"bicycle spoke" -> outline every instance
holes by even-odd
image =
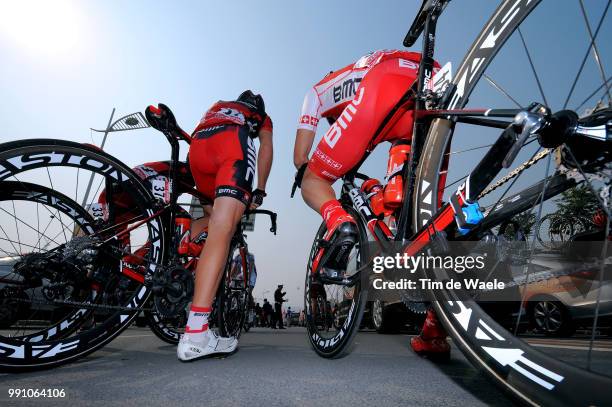
[[[11,238],[6,238],[0,237],[0,240],[9,242],[10,243],[17,243],[19,242],[9,239]],[[27,248],[36,249],[36,246],[34,246],[24,243],[22,243],[22,246],[24,246]],[[20,256],[24,254],[20,251],[16,251],[13,255]],[[4,252],[6,253],[10,255],[8,252]]]
[[[574,109],[572,110],[577,111],[585,104],[602,89],[608,84],[612,81],[612,76],[608,78],[604,84],[602,84],[594,91],[579,105]]]
[[[13,216],[16,229],[17,239],[20,248],[20,252],[22,250],[21,245],[21,241],[18,224],[17,223],[16,211],[14,201],[11,201],[13,210]],[[8,213],[7,211],[1,208],[0,209]]]
[[[577,73],[575,77],[569,92],[563,105],[563,109],[567,108],[570,99],[574,91],[583,69],[585,65],[592,46],[599,33],[608,10],[612,0],[608,0],[605,8],[591,41],[586,51]]]
[[[17,254],[18,253],[20,252],[14,244],[14,243],[9,237],[4,228],[0,224],[0,232],[1,230],[6,238],[6,239],[0,237],[1,240],[5,240],[11,243],[11,245]]]
[[[104,178],[101,178],[100,183],[99,181],[98,186],[95,191],[94,194],[91,195],[91,201],[87,203],[90,205],[94,203],[94,201],[98,195],[99,192],[102,185],[104,181]]]
[[[55,190],[50,174],[49,167],[45,167],[48,177],[50,183],[51,189]],[[59,216],[60,218],[59,212],[60,211],[56,209],[56,213],[59,219]],[[68,239],[66,235],[65,234],[65,230],[64,233],[65,241],[68,241]],[[60,223],[64,226],[66,226],[62,224],[60,219]]]
[[[575,157],[570,148],[566,146],[566,150],[581,174],[584,178],[587,185],[599,202],[601,207],[606,214],[607,218],[604,237],[610,236],[610,214],[609,205],[610,193],[608,193],[608,204],[602,201],[600,196],[597,193],[591,182],[587,177],[579,162]],[[597,293],[593,322],[591,332],[590,344],[587,356],[587,369],[591,371],[592,359],[592,350],[595,339],[595,335],[597,327],[601,300],[601,289],[599,289]],[[601,254],[601,266],[599,272],[599,286],[601,287],[603,283],[603,278],[606,262],[602,260],[605,259],[607,255],[608,239],[604,238],[604,242]],[[608,181],[608,189],[609,187],[609,180]]]
[[[45,228],[42,233],[39,237],[36,243],[36,245],[40,247],[40,244],[44,235],[50,226],[53,221],[53,217],[51,217]]]
[[[514,103],[518,108],[522,108],[523,106],[519,103],[504,89],[485,73],[484,72],[483,76],[493,87],[504,95]]]
[[[529,250],[529,257],[524,268],[527,272],[524,281],[523,293],[519,307],[519,311],[514,332],[514,336],[518,335],[519,328],[522,315],[523,305],[527,298],[528,291],[527,288],[529,281],[530,269],[533,257],[533,255],[537,239],[537,234],[534,232]],[[539,200],[540,201],[536,221],[534,225],[534,230],[538,230],[541,224],[543,207],[545,199],[544,199],[548,182],[550,178],[550,166],[552,159],[552,155],[549,155],[547,161],[544,181],[541,194]],[[529,211],[533,210],[533,208]]]
[[[40,235],[40,218],[39,207],[40,206],[36,205],[37,224],[37,233],[39,237]]]
[[[548,102],[545,95],[538,75],[536,70],[530,53],[527,46],[520,27],[517,30],[527,56],[531,69],[536,81],[540,94],[544,101],[545,105],[549,106]]]
[[[37,231],[38,230],[21,219],[11,214],[3,208],[0,208],[0,211],[7,213],[8,215],[13,217],[17,226],[17,221],[18,221],[29,228],[35,231]],[[46,238],[49,239],[49,237],[45,235]],[[58,244],[55,240],[54,243]],[[68,241],[68,239],[65,240]]]
[[[590,344],[587,356],[587,369],[591,371],[592,363],[592,356],[593,346],[595,339],[595,334],[598,324],[599,313],[601,301],[601,295],[602,289],[600,288],[597,293],[596,303],[594,313],[593,323],[591,329],[591,333]],[[608,221],[606,222],[605,233],[605,237],[603,246],[601,254],[601,266],[599,272],[599,287],[603,286],[603,279],[605,268],[606,262],[602,260],[606,258],[609,239],[608,238],[610,231],[610,221],[608,216]],[[608,201],[610,198],[610,194],[608,194]],[[607,209],[609,208],[605,208],[608,213]]]
[[[604,85],[606,82],[606,76],[602,61],[601,60],[599,51],[594,37],[591,28],[584,6],[583,0],[579,0],[580,7],[584,18],[586,27],[592,44],[593,55],[600,72]],[[606,91],[608,98],[608,104],[611,104],[611,99],[610,90],[606,83]]]
[[[466,175],[462,177],[453,182],[446,185],[445,188],[446,189],[447,189],[457,184],[466,179],[467,179],[468,175]]]
[[[493,144],[487,144],[489,145],[485,145],[458,151],[450,152],[446,155],[454,155],[467,152],[473,151],[486,148],[490,148]]]

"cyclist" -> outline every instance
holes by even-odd
[[[214,296],[228,255],[229,245],[237,224],[250,202],[253,208],[260,205],[266,195],[265,188],[271,167],[273,154],[272,137],[272,121],[266,112],[263,98],[247,89],[234,101],[218,101],[205,114],[193,132],[189,153],[189,164],[197,189],[206,196],[214,198],[213,208],[208,225],[208,237],[197,264],[194,295],[184,334],[181,338],[177,350],[178,359],[183,361],[192,360],[216,353],[231,353],[237,348],[237,339],[233,337],[220,337],[208,329],[208,320]],[[259,138],[260,148],[256,159],[254,138]],[[257,188],[252,190],[257,160]]]
[[[170,175],[170,161],[147,162],[132,169],[139,177],[150,191],[155,199],[165,203],[170,202]],[[117,224],[127,221],[137,215],[131,211],[137,205],[133,200],[132,195],[123,191],[121,184],[115,186],[112,196],[112,205],[114,212],[114,220]],[[190,230],[187,236],[194,236],[193,242],[200,243],[207,235],[208,217],[212,208],[208,203],[202,201],[204,216],[190,223]],[[179,162],[177,170],[177,186],[179,194],[189,193],[196,187],[187,163]],[[125,274],[134,276],[129,270],[137,271],[143,274],[142,258],[150,246],[146,245],[131,255],[125,256],[122,260],[122,269]],[[109,208],[107,193],[104,189],[98,197],[98,202],[91,205],[88,209],[94,218],[101,218],[107,220]],[[183,208],[179,206],[177,217],[191,217]],[[129,245],[129,234],[123,238],[125,245]]]
[[[327,226],[327,231],[323,239],[327,243],[322,245],[313,262],[313,270],[319,266],[328,279],[342,279],[350,251],[356,242],[357,232],[355,220],[343,209],[332,188],[333,183],[353,168],[357,167],[374,147],[384,141],[392,142],[391,154],[397,146],[405,152],[412,135],[413,113],[409,106],[386,119],[392,109],[414,82],[416,78],[421,57],[419,53],[395,50],[379,50],[365,55],[355,62],[327,75],[306,92],[298,125],[294,149],[294,164],[298,170],[296,176],[296,184],[301,187],[304,201],[313,209],[321,214]],[[448,353],[450,348],[444,339],[446,334],[440,327],[431,311],[424,326],[435,326],[423,331],[423,335],[410,342],[417,353]],[[309,159],[309,157],[320,118],[326,118],[331,125]],[[396,175],[401,167],[388,167],[387,178]],[[435,63],[435,71],[439,70],[439,64]]]

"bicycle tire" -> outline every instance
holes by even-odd
[[[351,305],[347,314],[337,332],[330,338],[325,338],[320,335],[317,328],[318,322],[321,322],[323,328],[327,333],[330,327],[326,318],[321,321],[317,321],[311,310],[311,293],[314,289],[312,282],[312,263],[319,249],[318,241],[323,237],[327,230],[324,221],[319,228],[312,245],[306,270],[306,278],[304,296],[304,309],[309,341],[312,347],[319,356],[326,358],[340,358],[349,353],[355,336],[359,329],[367,301],[368,293],[367,287],[363,287],[360,281],[356,282]],[[351,207],[344,205],[344,209],[357,221],[358,231],[358,239],[359,261],[357,266],[365,264],[369,260],[368,241],[368,234],[366,228],[359,220],[359,214]]]
[[[31,169],[60,166],[86,169],[92,172],[112,177],[121,182],[130,182],[130,192],[136,200],[137,206],[149,216],[154,215],[151,206],[153,199],[150,193],[142,184],[138,176],[128,167],[113,157],[97,148],[68,141],[53,139],[29,139],[0,144],[0,183],[10,177]],[[6,339],[0,340],[0,370],[13,372],[51,368],[77,360],[101,348],[114,339],[129,326],[150,295],[150,290],[143,284],[132,296],[126,306],[134,311],[119,310],[111,314],[103,323],[91,329],[82,331],[71,337],[47,341],[33,342],[14,341]],[[158,218],[154,218],[146,224],[152,246],[156,249],[151,251],[152,258],[147,271],[152,273],[156,263],[161,265],[164,248],[163,226]],[[15,166],[9,160],[20,164]]]
[[[160,318],[158,313],[149,311],[145,311],[145,316],[147,323],[150,329],[156,337],[165,342],[172,345],[178,345],[182,332],[174,329],[170,327]]]
[[[566,364],[535,349],[508,332],[488,315],[475,301],[461,300],[467,296],[456,290],[429,290],[428,294],[438,317],[456,344],[471,363],[519,401],[532,405],[609,405],[612,380],[607,377]],[[459,109],[464,107],[472,91],[491,61],[527,16],[540,4],[540,0],[505,0],[498,7],[477,38],[464,58],[451,85],[457,89],[444,108]],[[425,225],[436,211],[435,199],[425,199],[426,193],[438,191],[438,177],[454,130],[451,121],[436,118],[432,123],[424,145],[423,152],[417,168],[412,210],[413,225]],[[425,271],[427,277],[435,280],[440,278],[429,271]],[[494,36],[493,47],[489,41]],[[490,335],[481,335],[486,330]]]
[[[237,279],[232,278],[232,269],[234,254],[237,250],[242,259],[241,249],[241,245],[233,240],[228,253],[228,259],[225,266],[222,279],[219,285],[215,303],[216,307],[218,311],[217,318],[219,332],[221,336],[239,338],[244,324],[248,307],[248,282],[241,278],[245,275],[241,272],[237,273],[240,277]],[[248,252],[245,247],[244,254]]]
[[[88,212],[72,199],[61,193],[43,186],[26,182],[8,181],[1,182],[0,197],[0,201],[13,200],[33,201],[53,208],[69,216],[74,218],[76,226],[89,233],[93,233],[93,226],[94,220]],[[85,321],[91,316],[92,311],[87,309],[78,309],[63,317],[52,325],[39,331],[19,336],[11,335],[12,340],[19,340],[31,342],[38,342],[44,340],[64,338],[68,336],[77,329]]]

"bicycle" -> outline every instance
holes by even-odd
[[[468,242],[489,238],[493,229],[527,211],[536,211],[536,226],[541,222],[546,201],[578,185],[587,185],[598,197],[602,211],[609,215],[611,109],[598,102],[593,110],[581,117],[564,107],[553,114],[548,108],[539,77],[535,74],[540,101],[507,109],[467,107],[470,97],[477,100],[480,83],[490,83],[506,100],[517,101],[488,74],[495,57],[504,58],[502,50],[515,31],[526,52],[530,66],[534,66],[521,27],[531,21],[528,17],[543,1],[506,0],[501,2],[467,53],[453,78],[432,75],[436,24],[450,0],[424,0],[404,40],[404,46],[411,47],[422,34],[423,55],[416,81],[387,116],[374,137],[412,102],[415,120],[410,157],[403,169],[404,203],[393,213],[398,228],[394,231],[371,209],[368,197],[355,182],[370,179],[353,168],[342,180],[341,204],[358,224],[359,237],[342,282],[328,281],[312,267],[313,258],[320,248],[319,241],[326,229],[323,222],[315,237],[307,267],[304,299],[309,340],[316,353],[323,357],[336,358],[346,353],[359,327],[370,287],[365,277],[372,254],[368,242],[371,238],[380,253],[392,252],[393,243],[402,245],[402,252],[412,256],[433,251],[443,251],[449,241]],[[609,405],[610,372],[593,372],[592,355],[600,306],[594,313],[592,335],[586,342],[585,369],[563,362],[558,354],[547,354],[517,337],[521,314],[519,309],[515,330],[505,330],[465,290],[447,287],[440,289],[429,288],[410,293],[414,302],[429,301],[454,342],[474,365],[521,402],[533,405]],[[340,299],[346,309],[337,329],[331,332],[320,324],[324,310],[319,304],[329,298]],[[449,268],[418,269],[419,276],[434,281],[450,282],[458,274]],[[610,102],[609,79],[603,77],[602,83],[580,107],[599,94]],[[590,41],[585,60],[593,47],[598,61],[595,39],[603,20],[602,16],[593,35],[589,25]],[[496,135],[481,138],[482,145],[474,146],[477,131],[493,130]],[[461,151],[451,149],[462,136],[470,136]],[[473,152],[473,158],[459,162],[455,156]],[[518,177],[529,170],[533,176],[521,183],[517,182]],[[512,163],[524,157],[526,161],[512,169]],[[610,230],[607,224],[603,240],[605,246]],[[527,146],[536,147],[536,152],[529,152]],[[519,192],[509,193],[514,185]],[[548,4],[555,10],[559,3]],[[454,180],[449,173],[459,173]]]
[[[6,202],[0,211],[11,220],[0,224],[1,253],[15,259],[0,288],[3,309],[15,310],[12,323],[0,333],[0,370],[19,371],[53,367],[70,362],[100,349],[126,329],[141,310],[169,318],[177,317],[188,306],[193,289],[194,256],[180,256],[177,250],[180,238],[174,227],[178,210],[178,188],[170,188],[169,202],[156,200],[134,172],[115,158],[95,147],[61,140],[33,139],[0,144],[0,203]],[[246,311],[249,268],[243,267],[243,272],[230,276],[230,262],[237,256],[247,265],[247,248],[242,219],[232,240],[228,260],[215,301],[216,322],[222,335],[239,335]],[[148,120],[164,134],[171,147],[169,185],[176,185],[179,150],[179,140],[189,141],[189,136],[178,127],[170,109],[160,104],[160,109],[149,107],[146,112]],[[93,197],[104,190],[108,206],[102,213],[88,213],[88,193],[82,187],[89,178],[96,187]],[[168,342],[178,340],[178,326],[171,326],[161,317],[153,331]],[[40,318],[40,307],[25,313],[14,303],[46,306],[55,317]],[[271,232],[276,232],[276,213],[258,209],[245,213],[271,216]],[[126,208],[114,204],[119,195],[131,204]],[[84,325],[93,318],[101,321],[91,326]],[[135,267],[123,267],[132,262]]]

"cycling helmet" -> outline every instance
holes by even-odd
[[[237,99],[237,101],[247,104],[254,107],[256,109],[261,112],[265,112],[265,106],[263,98],[260,94],[255,94],[250,90],[246,90],[241,93]]]

